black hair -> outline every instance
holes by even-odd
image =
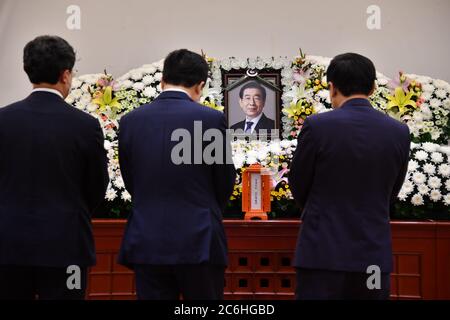
[[[356,94],[360,94],[369,95],[373,88],[376,78],[376,70],[372,61],[364,56],[354,53],[346,53],[337,56],[332,60],[327,70],[327,81],[333,83],[336,89],[337,89],[346,97]]]
[[[172,52],[167,56],[164,62],[163,76],[162,78],[167,84],[178,85],[188,88],[207,81],[209,68],[205,58],[198,54],[185,49],[181,49]]]
[[[245,84],[245,85],[241,87],[239,94],[240,99],[243,99],[244,95],[244,91],[247,89],[258,89],[261,93],[261,97],[264,102],[266,101],[266,91],[264,87],[259,83],[255,81],[250,81]]]
[[[45,83],[56,84],[58,81],[62,73],[66,70],[72,71],[75,64],[76,56],[74,49],[66,40],[56,36],[41,36],[36,38],[27,44],[24,49],[23,60],[24,69],[30,80],[33,84]]]

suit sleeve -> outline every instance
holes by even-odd
[[[104,147],[104,136],[101,128],[99,122],[95,119],[95,126],[93,130],[93,136],[89,137],[89,146],[87,156],[86,165],[87,185],[86,189],[88,190],[87,195],[87,199],[90,212],[93,212],[101,203],[104,199],[106,190],[109,182],[109,178],[107,166],[107,158],[106,151]]]
[[[121,120],[118,138],[119,142],[119,161],[121,174],[127,191],[133,196],[132,184],[132,178],[130,170],[130,160],[129,151],[130,147],[128,144],[129,139],[126,138],[128,133],[126,122],[126,116]]]
[[[224,152],[223,156],[223,160],[221,164],[215,164],[213,167],[213,174],[215,193],[216,198],[221,209],[224,210],[230,198],[234,188],[236,176],[236,172],[232,158],[232,154],[230,141],[228,141],[226,133],[227,129],[225,117],[222,114],[220,121],[219,128],[223,136],[223,148]]]
[[[408,171],[409,158],[410,152],[410,142],[411,144],[409,128],[405,125],[407,138],[405,140],[404,148],[403,153],[404,155],[402,160],[402,164],[395,182],[391,196],[391,202],[390,206],[391,210],[391,215],[394,211],[394,206],[397,201],[397,198],[400,191],[402,187]]]
[[[316,145],[312,135],[312,129],[309,121],[307,118],[298,138],[298,145],[293,157],[289,174],[289,184],[294,198],[302,210],[306,203],[312,184],[315,170],[316,150]]]

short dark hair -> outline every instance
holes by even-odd
[[[266,100],[266,91],[264,87],[259,83],[256,81],[250,81],[245,84],[245,85],[241,87],[239,94],[240,99],[243,99],[245,90],[250,89],[258,89],[261,93],[262,100],[265,102]]]
[[[41,36],[36,38],[27,44],[24,49],[23,59],[24,69],[30,80],[33,84],[45,83],[56,84],[58,81],[62,73],[66,70],[72,71],[75,64],[76,55],[72,46],[65,40],[56,36]]]
[[[172,52],[167,56],[164,62],[163,76],[162,78],[164,82],[174,85],[180,85],[189,88],[202,82],[207,82],[209,68],[205,58],[198,54],[185,49],[181,49]]]
[[[332,60],[327,70],[327,81],[332,83],[344,96],[350,96],[356,94],[360,94],[369,95],[374,86],[376,78],[376,70],[372,61],[364,56],[354,53],[346,53],[337,56]]]

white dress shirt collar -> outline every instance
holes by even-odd
[[[186,93],[184,94],[188,95],[189,98],[191,98],[190,94],[185,90],[178,88],[170,88],[163,91],[164,92],[168,92],[172,91]]]
[[[32,94],[34,92],[47,92],[55,94],[59,96],[63,99],[64,99],[63,95],[58,91],[54,89],[46,88],[37,88],[32,90]]]

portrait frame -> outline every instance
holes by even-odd
[[[283,131],[281,117],[282,101],[281,78],[282,78],[280,70],[270,69],[265,69],[256,71],[249,69],[236,69],[228,71],[222,70],[222,78],[224,90],[224,113],[226,117],[228,127],[230,128],[239,121],[236,119],[245,119],[245,114],[239,104],[239,97],[237,93],[239,92],[241,87],[251,81],[254,81],[263,86],[267,94],[266,103],[263,112],[267,117],[275,122],[275,129],[279,130],[275,138],[281,138],[281,134]],[[270,110],[266,108],[270,105],[272,106]],[[274,138],[273,134],[270,138]],[[235,115],[240,115],[240,118]]]

